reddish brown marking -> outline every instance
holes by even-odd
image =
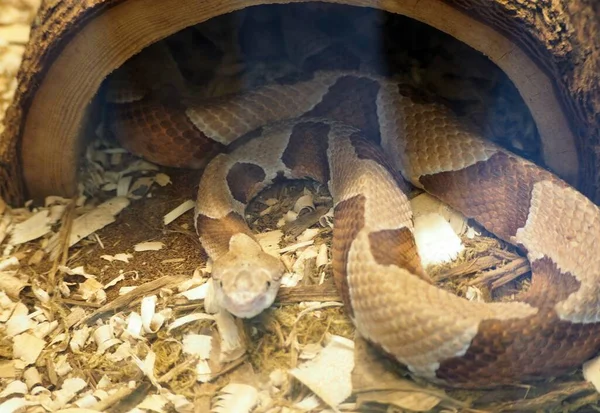
[[[426,281],[431,283],[431,280],[423,270],[413,235],[408,228],[402,228],[398,229],[377,231],[369,234],[369,240],[371,253],[378,264],[386,266],[389,265],[394,265],[400,268],[404,268]]]
[[[384,167],[391,175],[396,182],[398,186],[404,193],[408,193],[410,189],[409,185],[400,174],[397,170],[395,170],[388,158],[382,151],[381,147],[368,140],[360,133],[355,133],[350,136],[350,141],[355,150],[355,153],[359,159],[366,159],[371,160]]]
[[[570,273],[562,273],[551,259],[547,257],[544,257],[531,263],[532,275],[532,282],[530,288],[515,298],[518,301],[522,301],[539,308],[544,307],[550,308],[556,305],[556,303],[563,301],[571,294],[579,290],[580,286],[580,282]]]
[[[515,299],[539,308],[539,313],[528,318],[502,321],[488,320],[481,323],[478,332],[465,355],[444,361],[437,372],[437,377],[448,380],[457,385],[468,381],[484,386],[510,383],[524,379],[534,379],[545,376],[561,374],[586,360],[595,354],[600,344],[600,323],[586,324],[576,324],[560,320],[552,308],[580,288],[580,283],[570,274],[560,273],[556,265],[548,258],[543,258],[532,263],[533,281],[530,289]],[[497,381],[502,376],[502,382]]]
[[[442,362],[436,374],[438,378],[448,380],[450,384],[471,387],[486,387],[534,379],[561,374],[580,364],[594,355],[600,346],[600,323],[588,324],[576,324],[560,320],[551,309],[541,309],[539,314],[525,319],[504,321],[486,320],[480,324],[478,332],[465,355]]]
[[[203,166],[213,157],[224,150],[224,146],[208,137],[196,128],[194,124],[185,116],[185,109],[172,101],[161,100],[154,96],[149,96],[139,101],[122,104],[107,104],[107,124],[112,132],[125,148],[137,155],[141,156],[150,161],[158,164],[175,167],[188,167],[197,168]]]
[[[227,175],[226,179],[233,198],[242,203],[245,204],[256,194],[255,190],[258,184],[264,181],[266,174],[264,170],[258,165],[247,163],[240,163],[238,162],[232,166]]]
[[[327,158],[328,136],[330,130],[330,126],[324,123],[314,122],[303,122],[295,125],[292,130],[289,142],[282,156],[282,161],[292,172],[294,178],[304,178],[308,177],[325,184],[329,178],[329,166]]]
[[[508,241],[516,234],[517,229],[524,226],[529,212],[532,190],[535,183],[544,180],[551,180],[557,182],[556,178],[548,172],[534,165],[500,152],[495,154],[486,161],[480,162],[458,171],[446,172],[423,176],[419,180],[425,186],[426,190],[459,210],[469,217],[474,218],[491,232]]]
[[[244,220],[241,216],[234,212],[230,212],[228,215],[221,219],[215,219],[207,217],[203,215],[198,215],[196,226],[200,240],[210,240],[210,245],[206,246],[214,251],[218,257],[224,254],[229,250],[229,242],[232,236],[239,233],[244,233],[254,238],[254,236]]]
[[[561,274],[555,264],[547,257],[532,263],[533,281],[530,290],[516,298],[538,308],[538,313],[528,318],[501,321],[497,320],[485,320],[479,326],[478,331],[465,355],[442,362],[436,374],[439,378],[447,380],[452,384],[467,386],[490,386],[562,373],[594,355],[600,345],[600,323],[586,324],[576,324],[559,319],[553,308],[556,303],[563,300],[579,288],[579,282],[570,274]],[[420,181],[434,194],[477,220],[494,233],[506,239],[516,234],[517,229],[524,226],[529,213],[531,194],[535,183],[545,179],[561,186],[567,185],[548,172],[534,165],[503,153],[497,153],[487,160],[455,172],[446,172],[422,177]]]
[[[380,86],[378,82],[371,79],[348,75],[339,78],[335,84],[331,86],[321,102],[303,116],[308,117],[325,117],[329,119],[341,121],[356,127],[361,130],[372,140],[377,143],[381,141],[377,111],[377,96],[379,92]]]
[[[349,315],[352,317],[354,313],[350,297],[347,269],[347,261],[350,248],[358,233],[364,226],[364,218],[366,198],[360,194],[356,196],[338,203],[334,210],[335,222],[333,233],[332,267],[334,276],[334,280]]]

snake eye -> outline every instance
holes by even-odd
[[[220,288],[223,288],[223,281],[221,280],[220,279],[219,284]]]
[[[267,281],[266,284],[268,290],[271,286],[271,281]]]

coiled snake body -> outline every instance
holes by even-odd
[[[112,118],[109,124],[126,147],[152,161],[171,166],[199,166],[207,157],[237,143],[209,163],[200,182],[195,219],[200,241],[214,262],[213,273],[224,308],[244,318],[257,314],[273,302],[284,269],[280,261],[263,252],[243,219],[245,205],[277,176],[314,179],[328,185],[334,199],[333,271],[348,312],[360,334],[418,375],[436,382],[465,387],[484,387],[557,374],[590,358],[600,346],[599,269],[600,211],[596,205],[548,171],[479,138],[477,131],[459,120],[450,110],[407,87],[385,79],[357,73],[319,72],[310,79],[269,85],[243,94],[198,102],[167,102],[142,93],[110,93]],[[500,238],[518,246],[527,254],[533,272],[531,288],[510,302],[490,303],[471,302],[435,287],[422,268],[413,237],[412,214],[405,193],[408,186],[404,179],[437,197],[474,219]]]

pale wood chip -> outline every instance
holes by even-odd
[[[354,367],[354,344],[351,340],[338,336],[334,336],[326,347],[313,359],[290,371],[293,376],[309,388],[325,402],[334,409],[352,394],[351,372]]]
[[[8,26],[0,26],[0,39],[3,39],[9,43],[17,44],[21,44],[23,45],[27,43],[29,38],[30,32],[30,26],[27,24],[12,24]]]
[[[162,249],[165,245],[163,242],[157,241],[144,241],[146,242],[141,242],[137,244],[133,247],[136,252],[147,251],[157,251]]]
[[[187,200],[174,209],[163,217],[163,221],[164,225],[168,225],[175,220],[185,213],[189,211],[195,207],[195,202],[192,200]]]

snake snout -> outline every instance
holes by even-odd
[[[230,239],[229,251],[213,263],[212,276],[217,282],[218,299],[223,307],[235,316],[246,318],[254,317],[273,303],[280,285],[280,280],[286,268],[279,259],[264,252],[258,243],[247,234],[237,234]]]
[[[222,307],[234,315],[244,318],[250,318],[257,315],[272,304],[277,294],[280,284],[280,279],[283,272],[279,266],[270,266],[264,267],[264,261],[260,266],[245,262],[221,272],[218,277],[219,279],[220,299]]]

